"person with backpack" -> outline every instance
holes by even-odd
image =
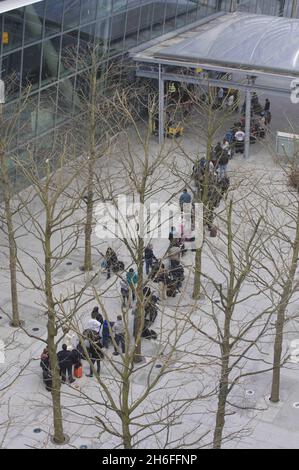
[[[125,328],[122,317],[121,315],[117,315],[117,320],[114,324],[112,328],[112,330],[115,336],[114,335],[115,341],[117,346],[121,345],[121,349],[123,354],[125,353]],[[115,350],[113,354],[118,355],[119,353],[116,347],[114,347]]]
[[[66,376],[68,373],[69,384],[73,383],[75,380],[73,377],[72,371],[73,367],[73,356],[72,351],[68,351],[66,343],[62,345],[62,350],[57,354],[60,370],[61,375],[62,383],[66,383]]]

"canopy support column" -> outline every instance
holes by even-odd
[[[162,77],[162,66],[163,65],[159,64],[159,79],[158,77],[159,83],[159,144],[163,146],[164,140],[164,81]]]
[[[250,145],[251,125],[251,106],[252,98],[251,91],[247,88],[246,95],[246,110],[245,131],[245,153],[244,155],[245,159],[249,159],[250,155]]]

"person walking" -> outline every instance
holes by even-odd
[[[126,279],[129,286],[129,302],[131,306],[132,300],[134,303],[136,296],[136,294],[135,294],[138,281],[138,275],[134,270],[133,268],[130,268],[126,275]]]
[[[145,262],[145,266],[146,274],[149,275],[150,271],[151,269],[152,271],[153,262],[155,259],[155,257],[153,251],[153,247],[150,243],[145,249],[144,254]]]
[[[68,379],[70,384],[74,382],[75,380],[73,377],[72,371],[73,365],[73,356],[72,351],[68,351],[66,343],[62,345],[62,350],[57,354],[60,370],[62,383],[66,383],[66,374],[68,375]]]
[[[112,330],[115,336],[115,341],[118,348],[119,344],[121,345],[121,349],[123,354],[125,353],[125,328],[122,317],[121,315],[117,315],[117,320],[114,324],[112,328]],[[116,347],[116,345],[114,348],[115,350],[113,354],[118,355],[119,353]]]

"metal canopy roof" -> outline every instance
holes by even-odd
[[[40,0],[1,0],[0,3],[0,14],[28,5],[30,5],[42,1]]]
[[[198,31],[197,35],[157,52],[153,57],[168,59],[173,59],[177,61],[200,62],[215,64],[227,65],[233,68],[277,72],[281,74],[299,75],[299,20],[286,18],[274,18],[269,16],[239,13],[232,13],[224,16],[219,20],[210,22],[208,30]]]
[[[216,15],[200,21],[182,32],[177,31],[176,34],[162,36],[158,42],[138,50],[132,51],[131,56],[137,62],[161,64],[189,68],[201,67],[207,70],[215,70],[229,72],[243,72],[258,76],[271,78],[280,77],[294,78],[299,76],[299,19],[293,19],[243,13],[237,13]]]

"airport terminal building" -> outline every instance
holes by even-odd
[[[220,11],[233,11],[237,9],[250,12],[290,16],[296,14],[293,0],[131,0],[0,0],[1,39],[1,77],[5,82],[12,73],[15,77],[15,83],[6,99],[5,112],[9,113],[10,108],[18,98],[23,87],[30,82],[31,88],[30,105],[22,115],[18,133],[13,143],[15,148],[21,148],[23,144],[41,137],[50,143],[53,139],[53,134],[75,111],[73,98],[80,79],[80,72],[77,66],[68,67],[63,59],[66,50],[71,47],[79,52],[86,43],[95,42],[100,43],[106,60],[121,58],[130,50],[166,34],[193,24]]]

